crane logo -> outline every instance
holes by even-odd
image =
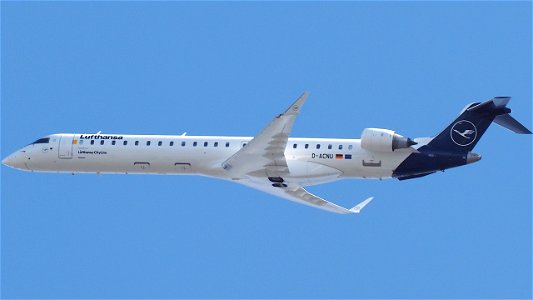
[[[450,137],[454,143],[460,146],[467,146],[471,144],[476,140],[477,136],[477,129],[475,125],[471,122],[466,120],[462,120],[455,123],[452,127],[450,131]]]

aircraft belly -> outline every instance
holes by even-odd
[[[342,171],[333,167],[322,164],[317,163],[300,161],[296,160],[288,160],[287,163],[289,170],[289,174],[282,177],[284,180],[290,183],[294,183],[302,185],[314,185],[337,180],[342,175]]]

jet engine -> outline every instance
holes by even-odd
[[[361,138],[361,147],[367,150],[373,151],[384,152],[392,152],[397,149],[404,148],[408,148],[413,145],[416,145],[417,143],[410,139],[398,134],[391,130],[386,129],[374,128],[365,128],[362,133]]]

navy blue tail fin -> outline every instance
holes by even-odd
[[[497,97],[482,103],[474,103],[469,105],[461,112],[460,116],[456,119],[444,130],[426,145],[433,150],[457,153],[466,153],[471,151],[485,132],[492,122],[496,119],[498,124],[519,133],[527,133],[531,134],[531,132],[508,114],[512,111],[506,107],[511,97]]]

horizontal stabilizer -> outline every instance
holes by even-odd
[[[467,110],[471,112],[475,112],[479,113],[495,111],[493,110],[498,109],[504,109],[509,102],[511,98],[512,97],[496,97],[492,99],[481,103],[475,104],[468,108]]]
[[[518,121],[508,114],[503,114],[495,117],[494,122],[516,133],[523,134],[531,134],[531,131],[530,131]]]
[[[350,212],[355,213],[360,213],[361,210],[368,204],[372,201],[374,197],[370,197],[355,206],[349,210]]]

